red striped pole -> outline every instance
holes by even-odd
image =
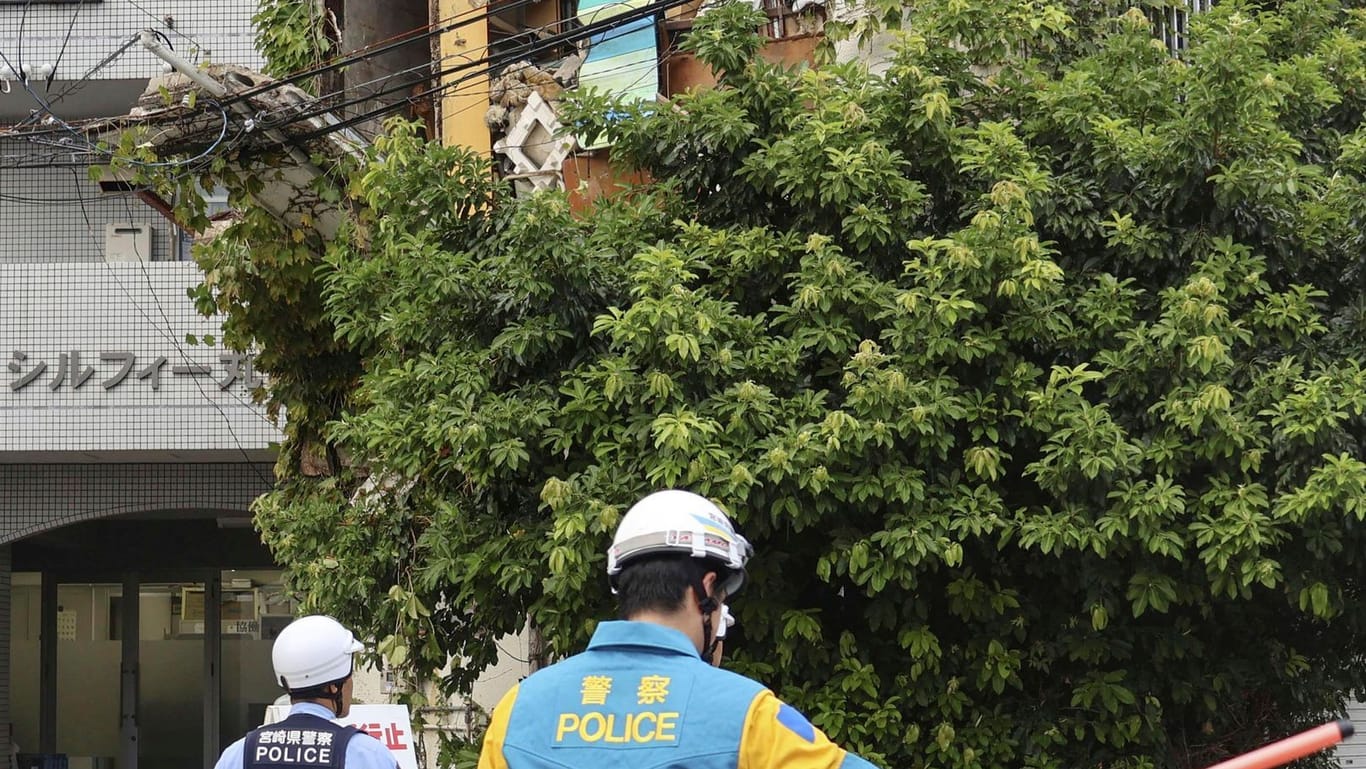
[[[1354,725],[1348,720],[1342,719],[1313,728],[1212,766],[1207,769],[1271,769],[1333,746],[1354,733]]]

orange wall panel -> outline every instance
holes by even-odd
[[[596,201],[606,196],[617,194],[625,185],[645,183],[650,179],[647,173],[636,171],[629,171],[612,166],[609,149],[579,153],[567,157],[563,166],[565,187],[569,194],[571,209],[578,213],[583,213],[591,209]]]
[[[690,54],[679,52],[667,59],[664,66],[664,87],[667,96],[682,93],[693,87],[711,87],[716,84],[716,80],[709,68]],[[768,41],[761,50],[760,55],[766,61],[792,66],[800,63],[813,64],[815,47],[823,37],[818,35],[804,35]]]

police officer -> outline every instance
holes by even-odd
[[[672,489],[651,494],[634,505],[623,518],[608,552],[608,573],[623,620],[599,623],[586,651],[532,674],[506,695],[494,709],[480,756],[479,769],[605,769],[667,766],[706,769],[874,769],[869,762],[834,745],[801,714],[754,680],[717,668],[719,639],[727,623],[725,601],[743,585],[750,546],[720,509],[703,496]]]
[[[272,647],[272,661],[277,681],[288,692],[291,706],[287,719],[255,729],[225,749],[214,769],[396,769],[396,760],[387,748],[371,736],[352,727],[335,724],[332,720],[349,714],[353,687],[353,655],[364,648],[349,631],[329,616],[301,616],[282,631]]]

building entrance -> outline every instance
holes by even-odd
[[[57,756],[55,765],[76,769],[182,769],[198,765],[210,768],[223,748],[261,721],[266,707],[280,695],[271,671],[270,641],[292,619],[296,608],[283,591],[280,570],[262,567],[264,550],[257,544],[251,557],[219,558],[199,547],[198,558],[180,548],[173,557],[163,549],[160,560],[148,552],[147,542],[165,544],[168,537],[211,533],[220,544],[255,532],[238,526],[223,528],[209,521],[94,522],[70,528],[96,528],[105,547],[100,555],[78,560],[76,551],[53,546],[53,539],[84,541],[89,532],[53,532],[36,542],[16,542],[10,596],[10,694],[13,740],[21,757]],[[122,543],[133,549],[119,557],[109,554]],[[189,558],[205,565],[186,565]]]

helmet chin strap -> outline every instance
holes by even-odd
[[[343,690],[345,681],[337,685],[336,692],[329,698],[332,702],[335,715],[340,718],[343,710]]]
[[[717,609],[718,605],[715,599],[706,593],[701,576],[694,583],[693,588],[702,616],[703,640],[702,659],[709,664],[714,664],[715,652],[720,640],[713,632],[711,617],[713,612]]]
[[[351,678],[354,672],[354,662],[352,671],[346,677],[332,684],[335,688],[335,692],[325,698],[331,703],[334,714],[339,718],[342,716],[344,705],[344,690],[346,682]]]

